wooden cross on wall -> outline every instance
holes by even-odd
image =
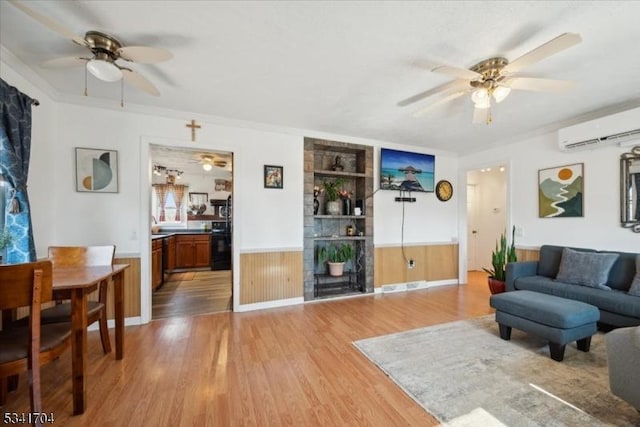
[[[186,127],[191,128],[191,140],[195,142],[196,134],[196,129],[200,129],[201,127],[201,125],[197,125],[195,121],[196,120],[191,120],[191,123],[186,125]]]

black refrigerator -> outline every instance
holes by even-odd
[[[212,222],[211,233],[211,270],[230,270],[232,265],[232,199],[230,195],[226,200],[211,199],[210,202],[215,209],[215,214],[219,219]]]

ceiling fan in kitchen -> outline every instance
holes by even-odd
[[[159,96],[159,90],[143,75],[128,67],[128,63],[153,64],[169,60],[173,57],[172,53],[166,49],[144,46],[126,46],[116,37],[97,30],[89,30],[81,37],[52,19],[33,10],[22,3],[15,0],[8,0],[11,4],[44,26],[84,48],[89,51],[85,55],[57,58],[45,62],[41,65],[46,68],[63,68],[82,67],[98,79],[108,82],[124,81],[136,88],[153,96]],[[85,76],[85,95],[87,95],[86,84],[86,73]]]
[[[407,106],[433,96],[440,97],[414,113],[416,118],[436,107],[470,93],[474,106],[473,123],[483,123],[490,124],[492,120],[491,109],[492,101],[499,103],[505,100],[512,90],[519,90],[549,92],[557,92],[571,89],[575,86],[575,82],[570,81],[528,77],[519,75],[520,70],[544,59],[567,49],[581,42],[581,35],[574,33],[564,33],[525,54],[511,62],[502,57],[490,58],[480,62],[468,69],[451,66],[441,66],[431,69],[432,72],[450,75],[457,79],[420,93],[398,102],[398,106]]]
[[[205,154],[200,156],[200,162],[202,166],[205,171],[210,171],[214,166],[223,168],[227,166],[227,161],[223,159],[217,157],[213,155]]]

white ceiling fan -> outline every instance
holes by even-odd
[[[410,97],[399,102],[398,106],[407,106],[432,96],[441,95],[442,97],[414,113],[415,118],[436,107],[470,93],[474,108],[473,123],[484,123],[488,124],[492,123],[491,108],[492,99],[497,103],[501,102],[508,96],[512,89],[521,90],[554,92],[572,89],[575,85],[573,81],[557,80],[519,76],[517,73],[524,68],[571,47],[581,42],[581,35],[574,33],[565,33],[532,50],[511,62],[501,57],[495,57],[480,62],[469,69],[465,69],[451,66],[440,66],[432,69],[433,72],[446,74],[458,78],[453,81]]]
[[[79,36],[62,25],[15,0],[8,0],[11,4],[46,27],[90,51],[92,55],[64,57],[46,61],[42,65],[47,68],[60,68],[83,67],[94,76],[102,81],[111,82],[123,80],[140,90],[154,96],[159,96],[159,91],[146,77],[122,64],[120,60],[132,63],[152,64],[168,60],[173,57],[172,53],[165,49],[143,46],[126,46],[115,37],[100,31],[92,30],[87,31],[84,36]]]

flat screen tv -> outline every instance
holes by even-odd
[[[418,192],[434,192],[434,182],[435,156],[429,154],[415,153],[397,150],[382,148],[381,153],[380,182],[380,189],[389,190],[396,190]]]

